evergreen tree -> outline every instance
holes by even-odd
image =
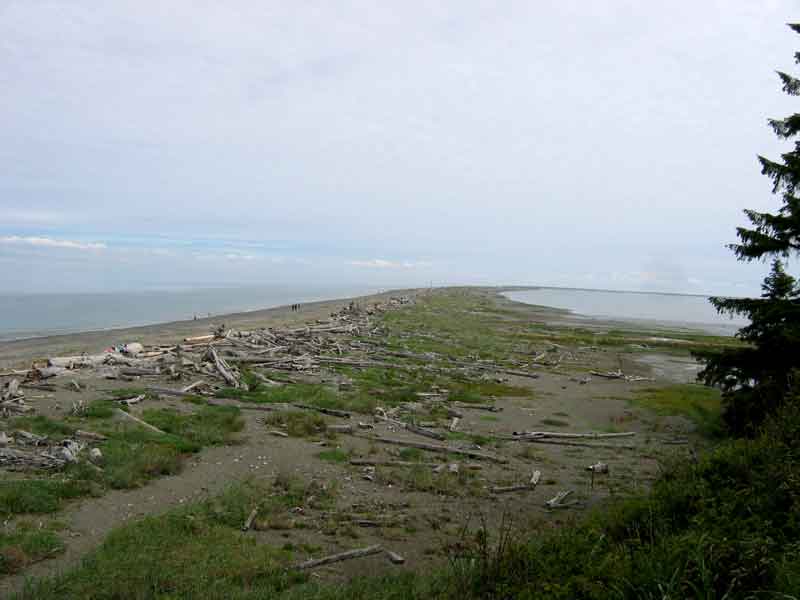
[[[797,194],[800,189],[800,140],[795,140],[792,150],[783,154],[778,162],[759,156],[762,172],[773,181],[773,193],[780,195],[782,203],[777,213],[744,211],[752,226],[737,228],[738,243],[730,246],[739,260],[748,261],[773,257],[772,268],[762,285],[763,295],[759,298],[736,299],[715,297],[710,300],[720,313],[745,315],[751,322],[739,331],[736,336],[749,345],[741,348],[700,352],[695,355],[706,363],[698,377],[706,384],[719,386],[723,390],[724,418],[732,432],[738,434],[754,434],[766,417],[783,404],[791,386],[794,369],[800,369],[800,290],[794,278],[785,272],[781,257],[786,258],[800,253],[800,199]],[[783,119],[770,119],[769,124],[780,139],[791,139],[800,135],[800,112]],[[793,96],[800,96],[800,79],[779,71],[784,92]],[[791,29],[800,34],[800,24],[789,24]],[[796,52],[794,61],[800,65],[800,52]]]

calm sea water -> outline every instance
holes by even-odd
[[[202,289],[171,291],[156,291],[121,293],[0,295],[0,341],[4,341],[59,334],[110,329],[192,319],[195,315],[202,317],[267,308],[290,304],[357,296],[377,292],[376,288],[358,287],[259,286],[255,287]]]
[[[541,288],[535,290],[507,292],[505,296],[512,300],[529,304],[566,309],[580,316],[618,320],[644,322],[666,327],[695,329],[719,335],[732,335],[748,321],[738,318],[733,319],[719,315],[705,296],[669,294],[585,290],[554,288]]]

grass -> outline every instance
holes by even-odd
[[[468,433],[459,431],[449,432],[449,431],[444,434],[448,440],[459,441],[468,441],[479,446],[488,446],[494,441],[490,437],[479,434]]]
[[[63,543],[56,532],[49,528],[41,528],[27,522],[21,522],[16,524],[14,531],[7,533],[0,533],[0,575],[6,575],[15,573],[35,562],[61,553],[64,549]]]
[[[679,384],[665,387],[640,389],[635,395],[633,401],[635,405],[642,406],[662,415],[681,415],[691,420],[698,428],[701,433],[710,436],[718,435],[721,429],[721,398],[718,390],[701,385],[691,384]]]
[[[265,418],[265,423],[268,427],[278,429],[287,433],[293,437],[319,437],[326,433],[326,419],[319,414],[305,411],[298,410],[296,411],[286,411],[271,413]]]
[[[319,384],[293,384],[276,387],[259,385],[248,391],[230,388],[224,388],[217,393],[218,397],[239,399],[244,402],[263,403],[282,403],[289,404],[300,403],[322,408],[334,409],[364,413],[371,413],[377,405],[377,400],[359,389],[349,392],[340,392],[330,386]]]
[[[424,453],[421,449],[417,448],[401,448],[398,454],[400,460],[412,462],[421,462],[425,457]]]
[[[248,483],[229,488],[221,497],[172,511],[162,516],[147,518],[116,530],[75,569],[61,576],[29,583],[21,598],[79,598],[90,600],[125,598],[269,598],[306,578],[302,575],[288,572],[282,568],[292,557],[292,553],[257,541],[252,535],[243,534],[240,529],[253,504],[263,495],[264,490]],[[164,548],[175,548],[175,552],[164,552]]]
[[[42,514],[55,512],[61,508],[65,500],[76,498],[89,494],[91,490],[91,484],[84,480],[54,479],[33,479],[0,481],[0,514],[5,518],[17,514]]]
[[[143,415],[146,421],[166,431],[169,435],[162,435],[130,425],[95,416],[71,417],[67,423],[41,416],[19,418],[12,421],[12,427],[59,439],[71,434],[84,423],[91,423],[93,429],[106,435],[108,439],[95,445],[103,453],[103,470],[99,473],[84,462],[68,466],[64,472],[54,476],[37,479],[7,479],[0,482],[0,515],[52,513],[62,508],[65,501],[89,495],[100,495],[104,488],[127,489],[138,487],[155,477],[174,474],[180,471],[185,455],[199,451],[202,447],[232,443],[234,434],[242,429],[244,424],[237,409],[228,407],[204,407],[193,414],[180,414],[171,410],[146,410]]]
[[[385,484],[400,485],[404,490],[431,493],[442,496],[451,496],[458,497],[470,495],[475,496],[482,494],[482,487],[472,472],[462,469],[457,473],[450,473],[446,469],[436,474],[430,466],[420,465],[408,468],[392,469],[376,469],[376,475],[379,482]]]
[[[76,428],[62,421],[53,420],[41,415],[31,416],[19,417],[12,420],[10,424],[11,430],[22,430],[39,435],[47,436],[52,439],[58,441],[72,435]]]
[[[316,457],[327,462],[342,463],[347,463],[350,459],[352,452],[343,450],[339,448],[322,451],[316,454]]]
[[[204,446],[213,446],[233,443],[234,435],[242,430],[244,426],[244,422],[240,415],[240,411],[234,407],[216,407],[206,406],[189,415],[183,414],[170,409],[150,410],[145,410],[143,414],[144,420],[160,429],[190,442],[190,447],[183,445],[180,449],[196,452]]]

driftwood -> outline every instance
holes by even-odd
[[[595,474],[605,474],[609,473],[609,466],[605,463],[599,462],[589,466],[588,465],[587,470]]]
[[[142,394],[131,398],[121,399],[120,398],[119,402],[128,406],[131,406],[139,403],[146,399],[147,394]]]
[[[46,379],[58,376],[64,374],[67,370],[66,368],[54,366],[50,366],[48,367],[32,369],[29,373],[29,378],[31,375],[35,378],[42,379]]]
[[[405,423],[405,429],[413,433],[426,437],[440,441],[446,440],[446,436],[437,432],[432,431],[418,426],[410,423]]]
[[[82,430],[76,430],[74,433],[75,436],[93,440],[98,441],[104,441],[108,439],[106,436],[95,432],[86,431]]]
[[[537,438],[563,438],[586,439],[602,439],[628,437],[635,436],[637,432],[607,433],[577,433],[534,431],[529,432],[516,432],[512,435],[522,439]]]
[[[18,442],[35,446],[44,445],[47,439],[47,436],[42,436],[31,433],[24,430],[16,430],[15,433]]]
[[[474,404],[456,403],[455,405],[457,408],[466,409],[480,410],[492,412],[501,412],[503,409],[494,405],[482,404]]]
[[[253,508],[242,527],[242,531],[248,531],[251,527],[254,520],[258,512],[258,508]]]
[[[377,408],[375,417],[379,419],[416,434],[443,442],[447,438],[442,434],[429,430],[419,426],[394,419],[388,416],[387,411],[381,408]]]
[[[348,424],[343,425],[326,425],[326,432],[337,433],[344,433],[351,434],[353,431],[353,426]]]
[[[185,397],[194,396],[197,394],[194,394],[189,391],[179,390],[175,390],[170,388],[166,388],[155,386],[149,386],[145,389],[148,391],[157,394],[173,396],[180,397]]]
[[[607,444],[589,443],[575,442],[563,440],[558,440],[542,438],[526,438],[512,438],[520,441],[524,441],[533,443],[570,446],[593,448],[614,449],[623,449],[632,450],[637,447],[630,445]]]
[[[389,550],[385,550],[386,555],[389,560],[394,564],[405,564],[405,559],[399,554]]]
[[[496,486],[489,489],[493,493],[504,493],[520,491],[532,491],[536,489],[541,477],[541,472],[537,470],[534,471],[531,479],[528,483],[510,486]]]
[[[383,550],[380,545],[374,545],[363,548],[347,551],[317,559],[312,559],[296,565],[293,568],[297,570],[305,570],[348,560],[364,557],[381,553]]]
[[[83,367],[96,367],[105,363],[113,354],[109,353],[94,355],[86,355],[62,357],[53,357],[48,359],[48,366],[66,368],[71,369]]]
[[[5,389],[0,396],[0,400],[5,401],[12,400],[21,395],[24,395],[19,388],[19,381],[15,378],[6,383]]]
[[[181,393],[188,394],[198,387],[203,385],[206,383],[202,380],[199,380],[187,386],[186,386],[180,390]]]
[[[161,374],[160,368],[156,367],[152,368],[132,367],[124,367],[120,369],[120,374],[128,376],[156,376]]]
[[[418,467],[418,466],[435,468],[443,465],[443,463],[433,462],[420,462],[384,459],[351,459],[349,464],[356,466],[377,466],[400,467]],[[464,468],[471,470],[478,470],[482,468],[481,464],[473,463],[465,463]]]
[[[567,508],[575,505],[579,502],[575,501],[565,503],[564,500],[573,493],[572,490],[557,492],[556,496],[545,502],[545,506],[549,508]]]
[[[218,371],[229,385],[234,388],[239,388],[240,386],[238,379],[234,375],[230,368],[222,358],[218,354],[213,344],[209,344],[208,349],[208,353],[212,359]]]
[[[358,436],[370,440],[390,444],[417,448],[434,452],[452,453],[471,457],[471,458],[488,460],[503,464],[508,462],[508,459],[500,456],[477,451],[448,446],[431,444],[420,442],[396,439],[377,436]]]
[[[156,433],[164,435],[168,435],[167,433],[137,417],[127,412],[120,409],[116,409],[116,413],[128,419],[133,421],[146,428]]]
[[[192,337],[188,337],[183,340],[186,343],[194,343],[199,344],[212,341],[217,337],[213,333],[208,335],[196,336]]]
[[[621,379],[629,382],[652,381],[654,379],[646,377],[633,375],[626,375],[620,370],[616,371],[603,372],[591,371],[591,375],[597,376],[602,378],[611,379]]]
[[[47,452],[41,452],[37,453],[9,448],[0,448],[0,466],[12,470],[37,469],[49,470],[63,468],[67,462],[65,458],[51,454]]]

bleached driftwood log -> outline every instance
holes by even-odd
[[[209,344],[208,349],[208,353],[212,359],[218,371],[229,385],[234,388],[240,388],[239,380],[234,375],[227,363],[219,356],[213,344]]]
[[[156,433],[164,435],[168,435],[167,433],[137,417],[127,412],[120,409],[116,409],[116,413],[121,416],[127,419],[131,420],[148,429]]]
[[[572,490],[568,490],[564,491],[561,491],[556,494],[556,496],[545,502],[545,506],[549,508],[567,508],[576,504],[577,504],[577,501],[568,502],[564,502],[565,499],[573,493]]]
[[[358,558],[364,557],[381,553],[383,550],[380,545],[374,545],[363,548],[347,551],[317,559],[312,559],[295,565],[293,569],[300,570],[305,570],[315,568],[321,566]]]
[[[258,507],[253,508],[242,527],[242,531],[248,531],[252,526],[252,524],[258,512]]]

